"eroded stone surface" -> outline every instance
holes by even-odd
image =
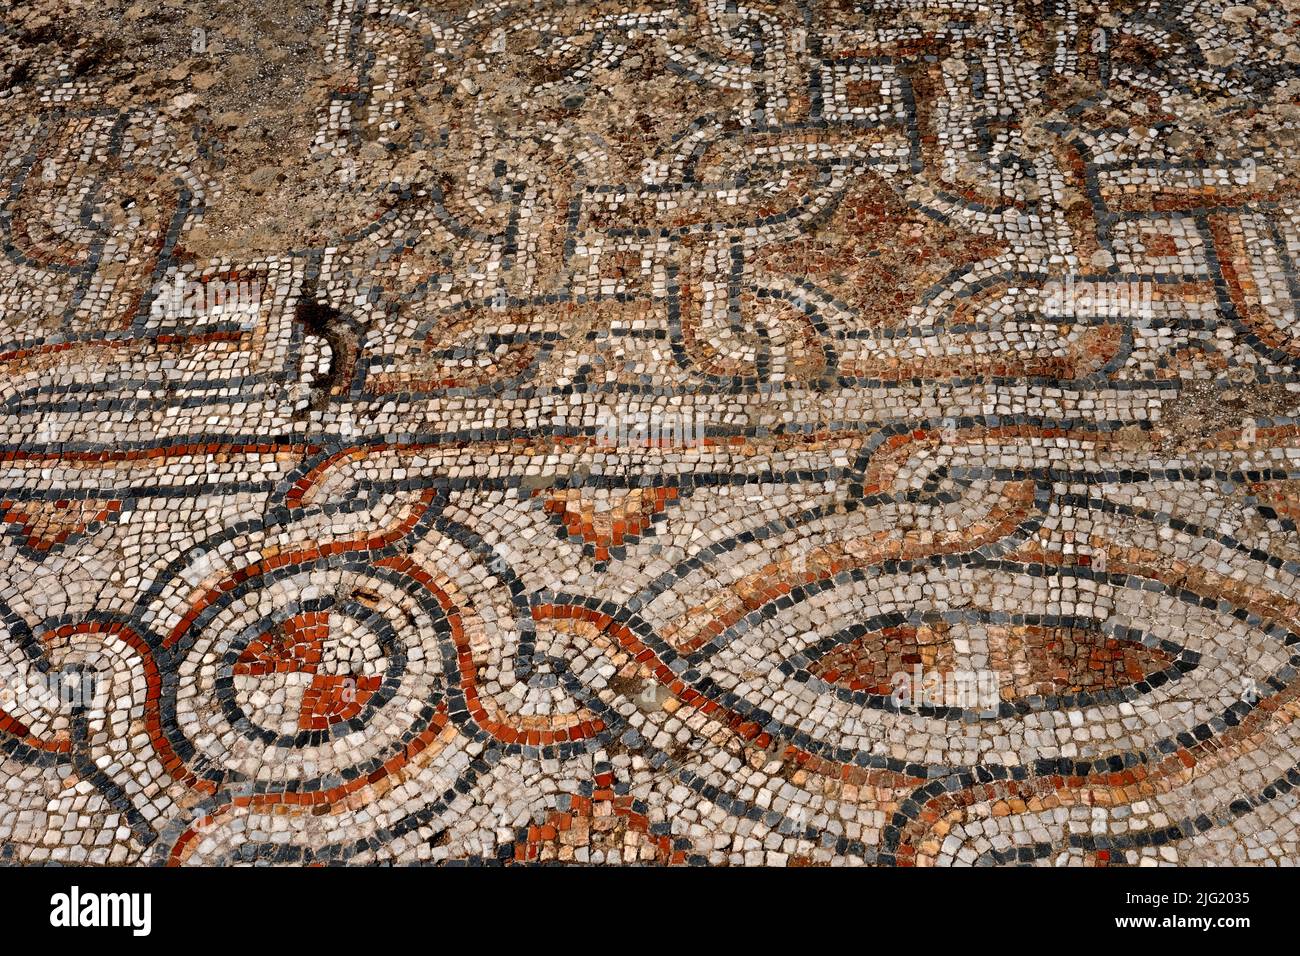
[[[498,862],[821,865],[1282,863],[1300,854],[1296,647],[1300,639],[1300,198],[1300,38],[1296,0],[1244,4],[791,2],[483,3],[111,3],[58,17],[42,3],[8,11],[0,36],[0,666],[0,844],[9,863]]]

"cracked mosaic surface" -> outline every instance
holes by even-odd
[[[0,857],[9,863],[630,863],[722,865],[1277,864],[1300,858],[1300,273],[1300,9],[1294,0],[1085,3],[1080,0],[679,0],[585,3],[321,1],[296,5],[106,3],[59,22],[33,4],[8,9],[0,33]]]

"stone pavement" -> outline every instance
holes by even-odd
[[[1176,865],[1295,862],[1300,851],[1300,33],[1300,3],[858,0],[580,2],[119,0],[58,6],[43,0],[9,9],[0,38],[0,861],[24,864],[611,863],[727,865]]]

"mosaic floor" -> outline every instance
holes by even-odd
[[[1300,848],[1300,0],[1084,3],[1079,0],[662,0],[644,3],[109,0],[9,6],[0,38],[0,863],[622,863],[720,865],[1179,865],[1296,862]]]

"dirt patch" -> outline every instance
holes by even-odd
[[[1295,415],[1300,404],[1300,389],[1272,383],[1221,381],[1199,381],[1186,383],[1176,397],[1165,399],[1161,405],[1158,433],[1162,436],[1161,446],[1166,449],[1195,445],[1224,431],[1245,429],[1250,422],[1282,416]]]

